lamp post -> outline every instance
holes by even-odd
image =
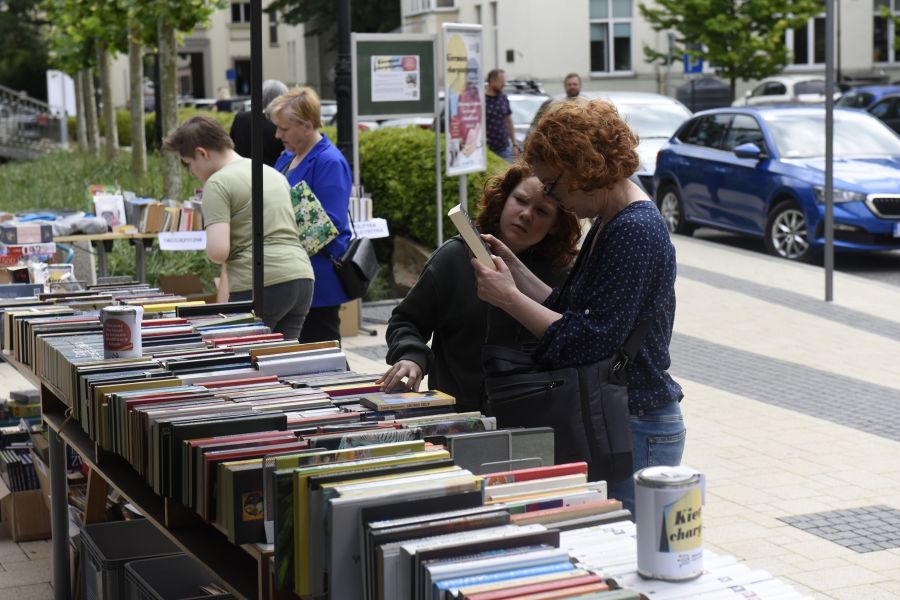
[[[337,146],[347,160],[352,171],[353,167],[353,134],[351,56],[351,0],[338,0],[338,49],[334,87],[337,104]]]

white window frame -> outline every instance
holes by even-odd
[[[900,48],[895,48],[894,41],[898,32],[893,19],[887,18],[887,37],[888,43],[887,52],[888,60],[875,62],[873,60],[873,65],[893,65],[900,64],[900,57],[897,56],[900,54]],[[874,18],[881,17],[878,0],[873,1],[873,38],[871,42],[871,47],[874,54],[875,33],[874,22]],[[900,1],[896,0],[891,0],[888,5],[894,5],[891,13],[893,17],[900,16]]]
[[[807,63],[797,63],[791,62],[786,66],[785,71],[807,71],[811,68],[821,69],[825,67],[824,62],[815,62],[815,20],[820,19],[825,20],[825,13],[821,13],[810,18],[805,25],[807,32]],[[785,34],[785,43],[792,56],[791,60],[793,61],[795,38],[795,29],[788,29]]]
[[[433,12],[443,12],[454,11],[458,9],[458,0],[407,0],[407,5],[408,9],[405,16],[409,16]],[[438,6],[439,2],[445,4],[449,2],[450,6]]]
[[[589,15],[588,30],[588,58],[590,62],[590,46],[592,42],[590,36],[591,26],[602,24],[607,25],[607,40],[609,70],[597,71],[593,70],[593,64],[590,74],[591,78],[602,78],[634,75],[634,44],[635,36],[634,32],[635,20],[634,14],[636,2],[632,2],[631,17],[613,17],[613,0],[606,0],[608,4],[607,18],[594,18]],[[615,36],[614,32],[616,24],[628,24],[630,29],[629,37],[631,41],[630,48],[631,55],[629,59],[630,68],[626,70],[615,70]]]

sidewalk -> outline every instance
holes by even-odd
[[[672,343],[672,373],[685,390],[683,409],[689,430],[684,462],[705,472],[708,480],[704,538],[706,546],[718,553],[737,556],[754,568],[766,569],[798,590],[817,598],[858,599],[900,598],[900,367],[900,289],[836,272],[833,303],[825,304],[823,270],[675,235],[679,267],[675,331]],[[43,546],[0,541],[0,599],[51,598]],[[380,303],[363,306],[364,326],[374,328],[376,336],[362,334],[343,340],[351,369],[361,372],[382,373],[385,369],[384,324],[391,306]],[[12,368],[0,363],[0,395],[24,386],[24,380],[11,380]],[[22,554],[35,563],[22,572]]]

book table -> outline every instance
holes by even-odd
[[[52,582],[55,600],[68,600],[72,574],[69,567],[68,502],[65,446],[69,445],[90,468],[85,515],[85,523],[103,521],[105,513],[105,505],[108,488],[113,487],[186,554],[196,559],[223,581],[230,592],[238,598],[262,600],[269,597],[269,558],[273,552],[272,546],[256,544],[240,546],[232,545],[223,534],[178,503],[156,495],[124,459],[102,450],[86,435],[77,422],[67,416],[71,403],[58,389],[37,377],[30,369],[4,353],[4,359],[34,385],[40,389],[42,416],[48,431],[50,464],[52,552],[53,563]]]
[[[97,256],[97,269],[100,277],[105,277],[108,273],[107,252],[111,247],[112,242],[116,240],[129,240],[133,245],[135,252],[136,279],[141,282],[146,282],[146,248],[152,244],[152,240],[158,237],[156,233],[103,233],[101,234],[80,234],[64,236],[56,236],[53,241],[61,243],[90,242],[96,248]]]

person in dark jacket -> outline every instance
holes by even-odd
[[[246,158],[251,158],[251,131],[252,109],[238,113],[233,120],[230,132],[230,136],[234,142],[236,152]],[[273,167],[284,148],[283,143],[276,137],[277,127],[268,119],[263,119],[263,163]],[[262,87],[262,105],[264,109],[273,100],[288,90],[287,86],[279,80],[265,80]]]
[[[425,374],[429,375],[428,388],[440,390],[455,397],[457,411],[479,410],[481,403],[481,346],[486,343],[514,346],[536,341],[534,337],[501,310],[493,308],[477,298],[475,275],[469,262],[470,254],[460,236],[454,236],[432,253],[417,282],[393,312],[386,333],[388,348],[386,359],[391,366],[379,381],[385,391],[402,387],[417,391]],[[548,285],[560,285],[564,279],[570,262],[576,252],[580,231],[578,220],[570,213],[542,194],[541,185],[524,164],[512,164],[506,174],[489,179],[480,205],[476,225],[482,233],[490,233],[500,238]]]

